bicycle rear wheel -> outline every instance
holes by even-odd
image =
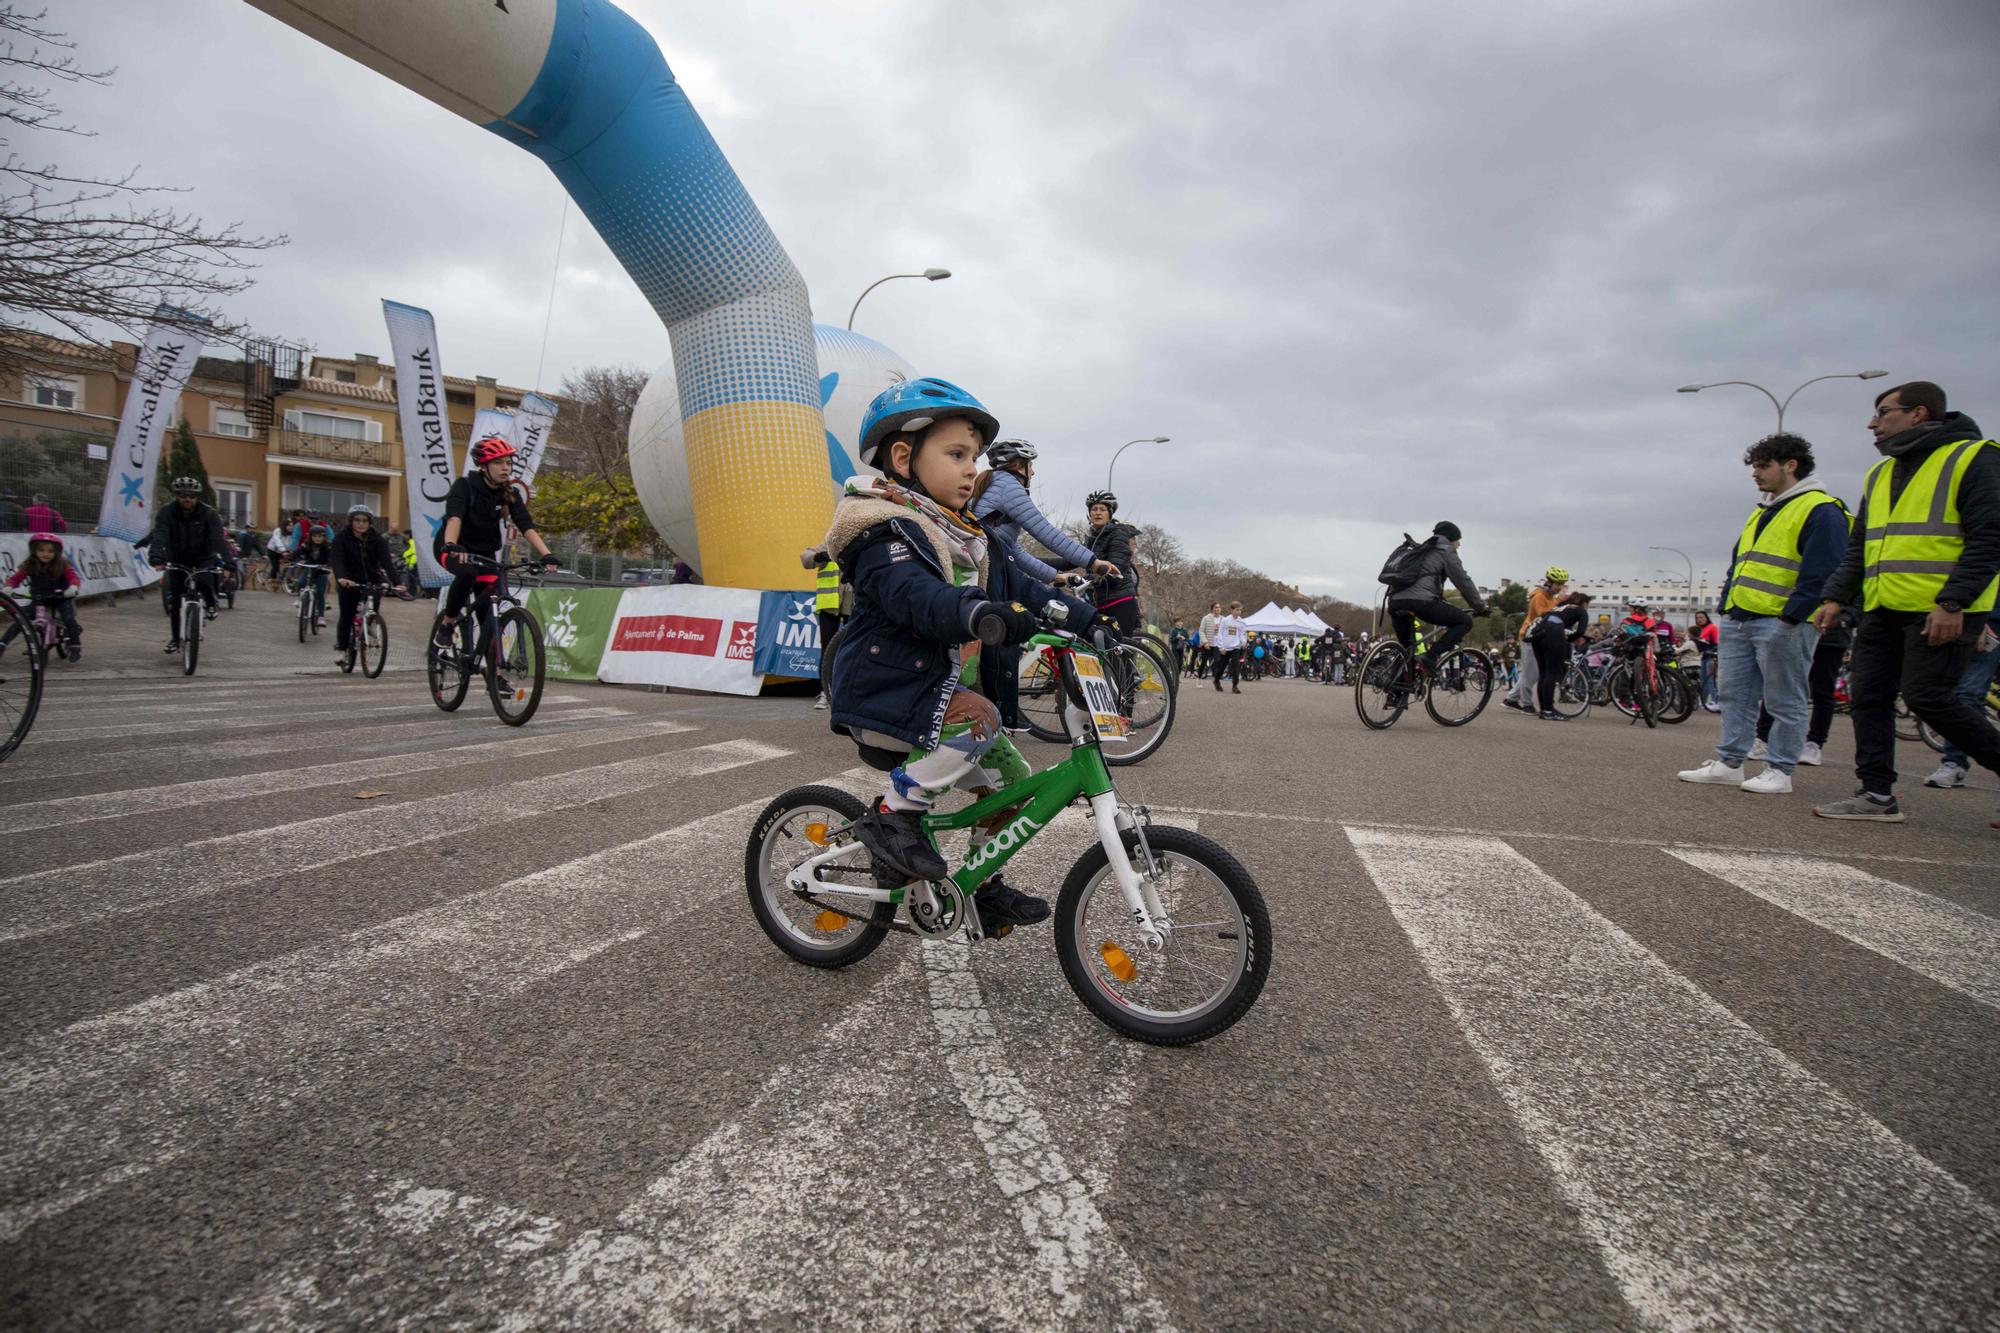
[[[1894,704],[1894,721],[1895,735],[1898,740],[1907,740],[1912,741],[1921,739],[1920,724],[1899,693]]]
[[[34,630],[11,599],[0,597],[0,628],[12,628],[16,636],[0,653],[0,730],[0,762],[4,760],[18,748],[31,729],[39,708],[44,677],[45,659],[34,636]]]
[[[544,645],[541,625],[525,607],[509,607],[495,622],[496,648],[484,666],[490,700],[499,719],[511,726],[523,726],[538,710],[545,679]]]
[[[1592,705],[1592,685],[1587,671],[1579,664],[1572,663],[1566,670],[1554,694],[1553,709],[1572,721],[1587,714]]]
[[[1037,739],[1052,743],[1064,743],[1068,739],[1062,716],[1062,689],[1057,673],[1038,648],[1025,654],[1026,662],[1018,674],[1017,693],[1017,710],[1023,724]]]
[[[793,959],[811,966],[832,969],[856,962],[878,948],[897,912],[893,904],[842,895],[836,882],[814,891],[817,902],[801,898],[787,887],[784,879],[791,869],[811,857],[854,840],[848,827],[864,813],[864,802],[844,790],[822,786],[804,786],[781,794],[759,816],[746,847],[745,876],[753,914],[769,938]],[[837,872],[851,875],[858,885],[873,886],[869,857],[856,854],[853,869]]]
[[[1491,658],[1481,650],[1454,649],[1434,664],[1432,681],[1424,696],[1425,709],[1434,721],[1443,726],[1454,727],[1466,725],[1480,714],[1487,705],[1494,687],[1495,669]]]
[[[365,618],[364,627],[365,633],[361,653],[361,657],[364,674],[371,679],[379,677],[385,666],[388,637],[385,621],[379,614],[370,612]]]
[[[426,650],[426,674],[432,698],[437,707],[448,712],[456,710],[464,700],[469,687],[472,669],[473,635],[469,619],[463,616],[451,627],[447,637],[454,647],[447,649],[438,646],[439,634],[446,632],[441,612],[434,620]]]
[[[1669,669],[1660,672],[1661,698],[1658,716],[1662,723],[1671,725],[1686,721],[1694,711],[1695,703],[1693,687],[1681,672]]]
[[[1409,705],[1411,688],[1406,679],[1408,656],[1399,643],[1392,640],[1378,643],[1366,654],[1355,673],[1355,706],[1361,721],[1370,729],[1381,730],[1392,726]]]
[[[1102,845],[1092,845],[1074,864],[1061,890],[1055,913],[1057,953],[1068,983],[1092,1014],[1121,1035],[1155,1045],[1189,1045],[1216,1035],[1237,1022],[1256,1003],[1267,978],[1270,961],[1270,927],[1267,909],[1253,877],[1228,851],[1209,838],[1188,830],[1155,825],[1145,832],[1162,874],[1154,886],[1173,929],[1163,948],[1150,948],[1140,935]],[[1124,847],[1140,871],[1137,833],[1122,831]]]
[[[1158,749],[1171,731],[1177,710],[1177,686],[1169,674],[1169,669],[1150,648],[1138,641],[1128,640],[1115,646],[1105,664],[1111,670],[1121,706],[1131,720],[1131,731],[1123,742],[1107,742],[1102,748],[1107,767],[1131,766],[1145,759]]]

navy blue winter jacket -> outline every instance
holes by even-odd
[[[1092,609],[1022,574],[1012,544],[991,537],[982,582],[957,587],[949,581],[949,552],[929,521],[904,507],[878,499],[850,496],[840,501],[826,546],[855,590],[854,610],[838,638],[828,678],[831,727],[842,735],[861,728],[893,736],[915,748],[935,749],[955,683],[953,648],[974,638],[970,620],[980,602],[1015,600],[1039,608],[1052,599],[1066,604],[1076,626],[1088,625]],[[1012,696],[1017,654],[990,649],[981,654],[981,690],[999,706],[1004,721],[1014,725]]]

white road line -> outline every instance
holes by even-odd
[[[0,880],[0,942],[49,933],[92,921],[198,897],[279,874],[295,874],[438,839],[460,831],[550,814],[687,778],[787,756],[791,752],[754,741],[737,740],[515,781],[469,793],[453,793],[355,810]],[[590,739],[590,732],[559,738],[572,744]]]
[[[306,721],[316,721],[395,712],[414,713],[432,706],[427,699],[411,699],[404,702],[362,708],[356,707],[283,713],[232,719],[201,717],[186,720],[151,723],[110,724],[53,729],[46,733],[37,730],[33,735],[36,741],[45,743],[134,736],[181,734],[199,736],[215,730],[281,726]]]
[[[424,1047],[454,1021],[477,1021],[477,1008],[504,999],[653,926],[675,897],[713,892],[711,866],[729,861],[767,797],[692,822],[114,1012],[23,1043],[0,1058],[0,1200],[0,1241],[179,1156],[201,1142],[315,1095],[320,1086]],[[685,885],[673,885],[670,870],[689,866]],[[765,758],[784,753],[737,741]]]
[[[1986,1005],[2000,1008],[2000,920],[1838,862],[1669,848],[1669,854],[1744,891]]]
[[[1782,856],[1812,856],[1804,852],[1795,853],[1769,848],[1589,834],[1567,834],[1535,829],[1490,829],[1348,819],[1335,816],[1307,816],[1259,810],[1237,810],[1171,805],[1151,805],[1154,814],[1179,813],[1256,820],[1445,835],[1563,842],[1666,849],[1677,847]],[[1990,866],[1990,860],[1941,858],[1842,849],[1841,855],[1856,860],[1962,867]]]
[[[380,757],[292,768],[252,775],[234,775],[0,806],[0,834],[239,800],[249,794],[262,798],[334,784],[361,782],[409,789],[408,774],[573,750],[621,741],[696,731],[691,725],[673,721],[659,721],[579,732],[571,731],[539,735],[511,729],[512,734],[483,743],[398,756],[390,773]]]
[[[1036,1279],[1047,1282],[1065,1323],[1079,1318],[1089,1282],[1115,1293],[1124,1319],[1120,1326],[1170,1330],[1173,1326],[1163,1306],[1151,1295],[1142,1270],[1112,1235],[1085,1183],[1072,1173],[1039,1109],[1012,1068],[970,966],[970,950],[961,943],[925,942],[921,950],[927,974],[933,1024],[947,1065],[1002,1194],[1011,1202],[1030,1246]]]
[[[1496,839],[1356,828],[1346,833],[1460,1027],[1641,1321],[1661,1328],[1964,1326],[2000,1286],[1999,1213],[1778,1049],[1504,842]]]

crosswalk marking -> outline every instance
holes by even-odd
[[[207,716],[160,722],[60,727],[36,731],[33,738],[40,743],[169,734],[201,735],[214,730],[279,726],[293,723],[396,712],[410,713],[432,706],[427,699],[412,699],[397,703],[388,703],[371,706],[290,712],[275,710],[267,714],[243,718],[212,718]]]
[[[786,756],[790,751],[753,741],[737,740],[515,781],[469,793],[453,793],[360,809],[0,880],[0,942],[49,933],[91,921],[201,896],[275,875],[315,870],[478,827],[510,822],[628,795],[652,786]],[[590,733],[577,733],[562,740],[587,740]]]
[[[1667,847],[1668,854],[1742,890],[1984,1004],[2000,1009],[2000,920],[1838,862],[1791,856],[1744,854]]]
[[[1669,1328],[1886,1324],[1946,1326],[1963,1312],[1966,1292],[2000,1289],[2000,1257],[1990,1245],[2000,1214],[1815,1077],[1504,842],[1496,838],[1403,833],[1357,826],[1346,833],[1461,1029],[1641,1320]]]
[[[351,1062],[391,1057],[422,1044],[450,1016],[512,995],[624,940],[657,920],[665,893],[706,894],[713,888],[709,865],[739,850],[749,824],[768,801],[762,798],[358,932],[84,1021],[22,1044],[0,1059],[0,1103],[11,1131],[0,1142],[0,1241],[177,1158],[202,1138],[234,1130],[268,1108],[307,1098]],[[746,742],[731,742],[771,756],[784,753]],[[669,872],[685,864],[685,882],[676,885]]]
[[[94,821],[240,799],[246,794],[246,777],[232,776],[149,786],[121,792],[98,793],[15,804],[0,809],[0,834]],[[588,731],[522,735],[519,731],[484,743],[398,756],[395,766],[397,782],[402,783],[403,775],[488,762],[562,752],[628,740],[696,731],[690,724],[665,720]],[[253,775],[254,794],[261,798],[340,783],[383,780],[384,764],[378,757],[299,767]]]

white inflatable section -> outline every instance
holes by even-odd
[[[637,494],[651,523],[677,555],[698,570],[702,570],[673,362],[669,360],[656,371],[638,400],[629,427],[630,464]],[[855,458],[861,421],[869,403],[883,390],[917,373],[901,356],[883,344],[839,327],[813,326],[821,385],[822,410],[829,435],[827,483],[836,496],[848,476],[872,471],[860,468]]]

